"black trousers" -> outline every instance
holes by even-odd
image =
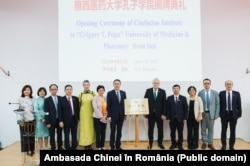
[[[68,150],[76,150],[77,144],[77,131],[78,121],[74,118],[76,117],[72,116],[71,122],[69,126],[64,126],[64,132],[65,140],[64,138],[65,144],[65,149]],[[69,139],[70,133],[71,135],[71,139],[72,143],[70,147]]]
[[[188,131],[187,136],[188,148],[198,148],[199,132],[199,122],[198,122],[193,118],[189,118],[187,121],[187,127]]]
[[[50,125],[52,126],[49,128],[50,141],[51,149],[54,150],[55,150],[56,146],[55,148],[55,130],[57,134],[57,144],[58,148],[61,148],[62,146],[62,128],[59,127],[59,122],[57,118],[56,122],[56,125],[54,126]]]
[[[152,146],[154,131],[155,122],[157,124],[158,132],[158,145],[161,145],[163,141],[163,119],[162,121],[161,117],[148,117],[148,132],[149,142]]]
[[[235,141],[235,137],[236,133],[235,135],[236,130],[235,132],[237,121],[237,119],[238,118],[234,119],[232,111],[227,111],[227,112],[226,116],[222,117],[221,119],[222,127],[221,136],[221,140],[222,146],[226,146],[227,133],[228,123],[229,123],[230,128],[230,132],[229,147],[234,147]]]
[[[104,147],[106,132],[106,128],[107,124],[105,123],[100,122],[100,119],[94,118],[94,124],[96,136],[96,148],[100,148]]]
[[[33,129],[29,128],[29,130],[25,129],[25,127],[21,125],[19,125],[20,130],[21,146],[21,152],[30,152],[28,151],[34,152],[35,148],[35,126]],[[26,123],[35,123],[34,121],[32,122],[23,122]],[[28,131],[33,131],[31,132]]]
[[[122,119],[116,120],[111,119],[110,128],[111,128],[110,139],[110,146],[114,148],[114,146],[118,149],[120,149],[121,144],[121,140],[122,132],[123,121]],[[116,132],[116,137],[115,135]]]
[[[183,140],[183,125],[184,127],[183,121],[179,122],[178,121],[176,117],[175,119],[170,121],[170,127],[171,133],[170,131],[172,145],[175,145],[182,146]],[[176,141],[176,129],[178,132],[178,141]]]

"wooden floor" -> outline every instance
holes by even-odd
[[[20,142],[16,142],[8,147],[7,147],[0,151],[0,164],[1,166],[8,165],[15,166],[26,165],[33,166],[37,165],[38,162],[39,164],[39,150],[35,150],[35,155],[32,157],[25,155],[25,153],[21,153],[20,146]],[[141,142],[137,145],[131,142],[122,142],[122,148],[125,150],[147,150],[147,143],[145,142]],[[235,148],[237,150],[250,150],[250,143],[245,141],[241,139],[237,139],[236,141]],[[219,150],[221,146],[220,140],[214,140],[214,147]],[[170,145],[170,141],[164,141],[164,145],[167,150],[168,150]],[[153,146],[153,150],[158,150],[157,142],[154,142]],[[184,149],[187,149],[187,143],[185,140],[183,144]],[[106,142],[106,148],[109,149],[109,142]],[[82,150],[85,148],[79,146],[77,149]],[[93,148],[95,148],[95,145],[93,145]],[[25,160],[25,164],[23,164],[24,162]],[[200,146],[199,149],[197,150],[200,150]],[[201,141],[200,144],[201,146]]]

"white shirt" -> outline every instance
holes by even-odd
[[[68,101],[69,97],[70,99],[71,106],[72,114],[73,116],[74,114],[74,109],[73,105],[72,96],[66,96]]]
[[[176,102],[179,101],[179,95],[174,95],[174,101]],[[177,100],[178,101],[176,101],[176,100]]]
[[[55,106],[56,112],[56,118],[58,118],[58,100],[57,96],[52,96],[53,101]]]
[[[57,96],[52,96],[54,103],[56,106],[58,104],[58,100]],[[57,108],[56,107],[56,109],[57,109]]]

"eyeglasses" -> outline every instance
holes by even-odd
[[[203,84],[211,84],[207,82],[206,82]]]

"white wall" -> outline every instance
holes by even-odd
[[[82,89],[81,82],[58,82],[58,48],[57,44],[58,40],[57,21],[57,0],[23,0],[21,1],[18,0],[14,1],[0,1],[0,65],[6,70],[10,70],[10,77],[5,76],[4,73],[0,72],[0,111],[1,115],[0,128],[0,140],[5,147],[20,139],[19,131],[15,115],[12,111],[18,107],[7,103],[16,101],[21,94],[21,90],[24,84],[30,84],[33,88],[36,98],[36,92],[39,87],[43,86],[47,88],[52,83],[57,83],[59,86],[59,94],[63,96],[63,86],[69,83],[73,85],[74,89],[74,95],[78,95]],[[243,117],[238,121],[237,130],[237,137],[250,141],[250,135],[249,131],[250,121],[247,119],[250,115],[249,111],[250,107],[249,95],[249,89],[250,75],[245,73],[246,68],[250,68],[250,5],[250,1],[246,0],[211,0],[207,1],[201,1],[202,27],[202,51],[203,77],[209,77],[212,81],[212,88],[219,91],[224,89],[224,81],[230,79],[234,81],[234,88],[242,93]],[[122,82],[122,89],[126,90],[128,98],[134,98],[143,97],[146,88],[151,87],[151,82]],[[162,82],[160,86],[166,90],[168,95],[172,94],[171,89],[172,85],[176,83],[180,84],[182,88],[181,94],[187,95],[186,90],[189,85],[195,85],[199,91],[202,87],[202,82]],[[107,90],[112,89],[112,80],[103,83],[92,82],[91,86],[94,91],[98,84],[103,84]],[[215,131],[214,138],[220,138],[220,119],[215,122]],[[170,139],[169,128],[167,120],[164,125],[164,139]],[[143,129],[143,117],[139,120],[141,124],[140,137],[144,141],[147,136]],[[122,140],[127,140],[128,132],[127,133],[128,121],[124,124]],[[131,128],[130,139],[134,139],[133,122]],[[109,128],[107,128],[107,140],[109,140]],[[158,135],[155,131],[155,139]],[[83,80],[89,78],[82,78]]]
[[[237,136],[250,142],[250,136],[249,131],[250,121],[248,120],[250,107],[249,92],[250,74],[246,74],[246,68],[250,68],[250,19],[248,19],[250,15],[250,1],[244,0],[234,1],[236,0],[212,0],[208,1],[202,1],[202,45],[203,67],[203,76],[212,79],[212,87],[217,90],[220,90],[224,88],[224,80],[230,79],[234,81],[234,89],[240,91],[242,99],[243,117],[239,119],[237,127]],[[220,139],[220,120],[217,120],[215,127],[215,137]]]

